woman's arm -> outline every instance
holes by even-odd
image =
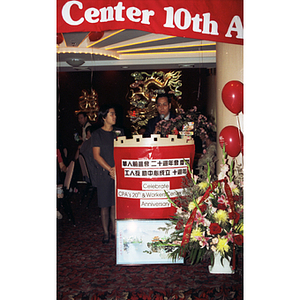
[[[108,171],[111,177],[111,178],[115,179],[115,167],[111,167],[103,158],[100,154],[100,147],[93,147],[93,155],[94,159],[98,162],[99,165]]]

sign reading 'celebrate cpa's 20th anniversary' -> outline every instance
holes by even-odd
[[[132,140],[127,140],[122,137],[116,141],[114,150],[116,171],[117,176],[116,181],[116,219],[164,219],[168,218],[174,214],[175,209],[168,200],[165,190],[171,199],[175,199],[179,195],[183,195],[184,191],[182,187],[182,183],[188,172],[186,162],[191,164],[194,156],[194,144],[192,140],[188,140],[186,136],[184,139],[178,139],[174,136],[169,138],[160,138],[157,136],[155,141],[153,134],[151,138],[144,138],[137,136]]]
[[[129,0],[118,1],[114,0],[57,0],[57,32],[63,33],[70,32],[77,32],[100,31],[124,29],[133,29],[162,34],[192,38],[209,40],[237,44],[243,44],[243,0],[169,0],[151,1]]]

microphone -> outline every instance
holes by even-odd
[[[164,120],[165,116],[164,114],[161,114],[160,117],[161,120]],[[164,136],[162,133],[162,127],[163,127],[161,123],[161,137],[165,137]]]

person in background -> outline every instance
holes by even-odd
[[[57,184],[60,184],[64,182],[64,178],[66,176],[62,174],[67,172],[67,168],[64,163],[63,160],[61,153],[59,149],[57,149],[57,160],[58,164],[57,171]]]
[[[96,183],[98,199],[98,205],[101,209],[101,221],[104,233],[102,241],[105,244],[109,243],[110,237],[115,239],[115,175],[114,148],[114,141],[117,137],[116,130],[122,133],[119,135],[124,135],[124,130],[114,127],[116,123],[116,113],[114,107],[107,104],[100,109],[98,117],[98,122],[100,122],[100,128],[93,132],[91,137],[93,150],[93,156],[99,167],[97,172]],[[112,229],[111,236],[109,232],[109,221],[111,221]]]
[[[99,166],[95,160],[94,161],[92,142],[91,135],[93,131],[93,127],[89,125],[86,129],[86,140],[79,146],[79,150],[80,154],[82,154],[86,162],[90,177],[91,185],[96,187],[95,182],[96,184],[96,179],[97,173]]]
[[[79,140],[85,141],[86,139],[86,128],[89,126],[91,126],[91,124],[92,123],[88,122],[88,118],[86,113],[84,112],[80,112],[77,114],[78,120],[78,121],[80,124],[82,130],[81,135],[79,138],[81,139]]]
[[[63,160],[61,153],[59,149],[56,150],[57,160],[58,165],[57,168],[57,191],[61,192],[59,193],[61,194],[65,176],[67,171],[67,168],[64,163]],[[62,219],[62,215],[59,210],[60,206],[59,203],[60,203],[59,199],[57,199],[57,217],[58,219]],[[57,195],[57,198],[62,198],[61,197],[61,195]]]
[[[198,175],[201,181],[202,181],[206,180],[207,176],[208,167],[207,163],[209,163],[210,169],[210,175],[212,180],[216,180],[216,173],[215,166],[217,159],[217,149],[216,136],[216,132],[209,132],[206,137],[203,137],[206,147],[207,148],[203,150],[203,154],[201,156],[198,161]]]
[[[158,112],[158,116],[155,117],[149,120],[147,124],[145,132],[143,136],[146,137],[150,137],[152,133],[153,134],[159,134],[161,130],[158,125],[156,124],[162,120],[168,120],[177,117],[170,111],[171,109],[171,98],[169,94],[159,94],[156,99],[156,108]]]

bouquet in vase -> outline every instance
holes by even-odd
[[[234,177],[234,163],[228,164],[225,151],[223,149],[223,162],[221,166],[221,171],[216,181],[211,182],[209,164],[207,180],[199,183],[196,176],[194,176],[188,164],[189,173],[184,184],[184,193],[176,198],[175,200],[171,200],[166,191],[169,201],[178,209],[165,228],[160,229],[167,231],[175,225],[175,231],[171,233],[166,244],[174,249],[169,255],[175,260],[180,256],[185,257],[186,261],[192,264],[196,264],[206,257],[211,257],[212,265],[214,258],[214,252],[219,252],[221,256],[221,263],[224,258],[234,261],[235,256],[238,251],[242,250],[243,244],[243,179],[241,167],[235,166],[238,174]]]

